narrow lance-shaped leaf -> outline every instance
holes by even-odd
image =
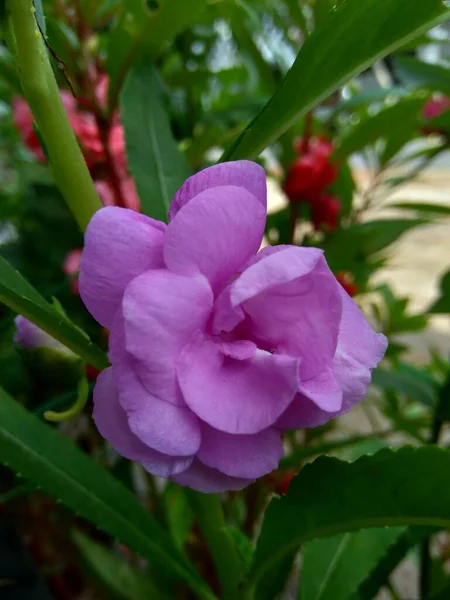
[[[109,364],[106,355],[94,344],[89,340],[88,336],[52,305],[47,302],[32,285],[27,282],[5,259],[0,256],[0,301],[16,312],[22,315],[73,351],[87,362],[100,369],[104,368]]]
[[[168,600],[169,596],[157,589],[156,585],[151,581],[149,574],[145,574],[138,570],[106,548],[90,539],[80,531],[73,531],[73,539],[82,559],[82,564],[86,569],[108,594],[108,597],[117,598],[121,600],[136,600],[140,599],[163,600]]]
[[[190,173],[185,159],[172,135],[169,119],[164,106],[161,87],[155,70],[152,65],[147,64],[138,66],[129,73],[121,99],[121,114],[125,132],[129,168],[135,180],[144,213],[158,220],[167,221],[168,209],[175,193]]]
[[[396,451],[382,450],[371,456],[364,456],[352,464],[323,456],[305,467],[293,481],[286,496],[281,499],[273,499],[265,515],[252,569],[252,578],[255,583],[272,569],[274,573],[286,554],[310,540],[366,528],[390,526],[421,525],[446,528],[450,526],[450,483],[447,474],[450,467],[450,451],[432,446],[419,448],[406,447]],[[333,501],[330,505],[330,493]]]
[[[403,532],[404,528],[395,528],[370,529],[352,533],[347,533],[312,541],[305,545],[302,555],[302,569],[299,590],[299,599],[314,600],[349,600],[389,548]]]
[[[121,2],[121,16],[109,37],[107,66],[110,77],[109,96],[110,109],[114,109],[129,68],[133,66],[137,60],[144,55],[151,60],[156,58],[170,41],[178,34],[196,23],[200,14],[207,4],[207,0],[191,0],[187,1],[173,0],[160,0],[157,7],[150,9],[150,2],[136,1]]]
[[[69,440],[28,412],[0,388],[0,456],[3,463],[34,483],[79,514],[122,542],[131,549],[177,578],[182,580],[195,591],[199,598],[212,599],[216,598],[185,557],[174,545],[167,534],[131,492],[99,465],[81,451]]]
[[[331,94],[340,86],[376,61],[434,25],[446,19],[450,13],[439,0],[383,0],[346,0],[337,6],[304,43],[292,67],[274,95],[258,115],[224,154],[222,160],[255,157],[284,132],[298,119]]]

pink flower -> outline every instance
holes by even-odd
[[[127,207],[138,212],[140,208],[140,201],[136,189],[134,181],[129,175],[121,180],[120,184],[122,199]],[[94,183],[101,201],[104,206],[114,206],[116,202],[115,203],[114,191],[110,183],[110,182],[99,180]]]
[[[428,119],[432,119],[437,117],[446,111],[450,109],[450,98],[446,96],[441,96],[439,97],[431,98],[425,105],[423,109],[423,114],[424,118]]]
[[[94,165],[104,160],[104,154],[103,147],[100,141],[98,130],[93,115],[79,111],[76,99],[69,93],[61,89],[60,94],[68,116],[71,125],[83,151],[84,156],[87,164],[90,168]],[[21,135],[25,145],[36,157],[40,162],[45,162],[45,156],[33,127],[33,116],[29,107],[24,99],[18,97],[13,100],[13,114],[14,122]]]
[[[114,207],[103,208],[93,217],[86,232],[79,284],[81,297],[94,318],[110,331],[109,354],[112,366],[99,374],[94,395],[94,419],[100,432],[122,456],[138,461],[150,472],[204,492],[240,489],[276,468],[283,453],[282,430],[317,426],[343,413],[365,397],[372,371],[384,354],[387,342],[383,335],[375,334],[329,269],[320,249],[290,246],[268,247],[258,252],[264,231],[266,215],[266,181],[263,169],[252,162],[240,161],[216,165],[188,179],[176,194],[169,211],[170,222],[168,226],[136,212]]]
[[[14,342],[23,348],[27,349],[40,348],[51,348],[55,350],[60,350],[66,354],[75,356],[72,351],[21,315],[15,316],[15,323],[16,329],[14,335]]]
[[[77,296],[79,295],[78,282],[78,276],[79,274],[82,251],[81,249],[74,249],[67,254],[64,260],[63,265],[63,271],[70,281],[70,287],[73,294]]]

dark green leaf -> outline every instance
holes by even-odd
[[[341,534],[327,538],[315,540],[306,544],[302,553],[302,569],[299,590],[299,598],[310,600],[349,600],[389,548],[398,538],[404,532],[404,528],[394,527],[393,528],[371,529],[362,530],[357,532]]]
[[[371,456],[364,456],[352,464],[323,456],[305,467],[293,481],[285,497],[273,499],[265,515],[252,569],[252,578],[256,583],[268,570],[275,574],[279,564],[287,554],[307,541],[366,528],[397,527],[408,525],[420,525],[446,528],[450,527],[450,486],[447,474],[450,464],[450,451],[433,446],[417,448],[405,447],[397,451],[383,450]],[[332,493],[333,503],[329,502]]]
[[[34,0],[34,5],[36,12],[36,19],[38,23],[39,27],[41,31],[44,36],[46,35],[46,25],[44,13],[43,9],[42,0]]]
[[[351,169],[348,163],[346,162],[340,166],[339,173],[337,178],[330,187],[330,193],[339,198],[341,205],[341,216],[347,216],[351,211],[354,193],[356,188]]]
[[[168,43],[172,42],[175,36],[195,23],[199,15],[207,4],[206,0],[189,0],[189,2],[180,2],[180,0],[160,0],[158,10],[150,10],[144,1],[127,0],[121,2],[121,15],[115,27],[109,36],[108,55],[108,71],[110,75],[109,100],[111,111],[115,108],[120,91],[128,71],[138,58],[144,56],[151,60],[156,58]]]
[[[151,64],[137,66],[128,75],[121,99],[122,108],[121,113],[126,139],[128,163],[136,183],[144,213],[158,220],[167,221],[168,209],[175,193],[189,174],[189,168],[172,135],[170,124],[163,101],[161,88],[155,70]]]
[[[442,313],[446,314],[450,313],[450,271],[449,271],[443,275],[440,281],[440,293],[439,297],[436,301],[431,307],[428,312],[431,313],[442,314]]]
[[[438,65],[430,64],[421,61],[415,58],[409,57],[399,57],[394,59],[394,64],[395,70],[402,82],[416,88],[425,88],[431,90],[441,91],[450,94],[450,80],[449,69]]]
[[[366,118],[362,120],[349,131],[341,140],[334,154],[335,160],[342,160],[346,158],[351,154],[373,143],[381,138],[389,138],[393,134],[402,133],[406,132],[409,138],[413,137],[414,125],[419,123],[421,112],[425,100],[422,96],[421,98],[406,98],[399,101],[394,105],[384,108],[374,115]]]
[[[425,202],[424,203],[414,202],[396,202],[392,204],[389,204],[389,208],[393,208],[417,212],[426,214],[426,216],[439,215],[450,216],[450,206]]]
[[[380,589],[386,582],[392,572],[403,559],[411,548],[415,546],[428,537],[433,533],[437,531],[436,528],[426,527],[410,527],[390,546],[385,554],[364,582],[360,587],[358,593],[359,600],[372,600],[377,594]]]
[[[77,327],[66,317],[52,305],[47,302],[7,261],[0,256],[0,301],[16,312],[24,316],[81,357],[88,363],[101,369],[108,365],[107,357],[96,345],[91,342],[84,332]]]
[[[151,581],[149,574],[145,575],[115,555],[108,549],[90,539],[80,531],[75,531],[72,536],[81,556],[83,564],[86,566],[87,570],[108,594],[107,598],[113,598],[119,600],[168,600],[168,596],[159,591]]]
[[[69,440],[28,412],[0,389],[0,454],[2,462],[52,495],[83,517],[87,519],[147,559],[186,583],[203,598],[215,598],[208,588],[185,558],[172,543],[168,535],[161,528],[148,511],[131,492],[80,450]]]
[[[448,17],[449,13],[439,0],[386,0],[382,3],[378,0],[347,0],[334,10],[304,43],[292,67],[272,98],[259,114],[224,155],[222,160],[254,157],[321,101],[329,96],[341,85],[383,56]]]
[[[175,484],[169,483],[164,491],[164,500],[166,517],[172,537],[176,545],[180,548],[184,547],[185,542],[193,523],[193,515],[183,489]]]
[[[434,408],[437,404],[438,388],[437,382],[426,372],[411,365],[403,364],[399,371],[388,370],[382,367],[377,368],[373,373],[372,382],[374,385],[384,390],[390,390],[399,392],[405,394],[409,399],[414,400],[423,404],[430,408]]]

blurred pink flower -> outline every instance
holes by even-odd
[[[79,295],[78,278],[82,253],[82,249],[74,249],[67,254],[64,261],[63,266],[63,271],[70,281],[70,286],[71,290],[74,295]]]
[[[435,118],[439,116],[446,111],[450,109],[450,98],[446,96],[431,98],[425,105],[423,109],[423,116],[427,119],[431,119]]]
[[[365,397],[371,378],[371,371],[383,357],[388,342],[382,334],[375,334],[354,302],[337,282],[320,249],[291,246],[267,247],[258,252],[265,228],[267,202],[265,171],[255,163],[239,161],[216,165],[189,178],[175,196],[170,208],[168,225],[132,211],[115,207],[104,208],[95,214],[86,230],[79,282],[82,300],[97,321],[110,330],[109,355],[112,366],[99,375],[94,394],[94,419],[100,432],[122,456],[141,462],[149,472],[207,493],[242,488],[276,468],[283,453],[282,430],[318,426],[345,412]]]

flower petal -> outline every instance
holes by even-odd
[[[164,259],[169,270],[182,274],[201,273],[207,277],[214,290],[225,284],[259,248],[263,237],[266,213],[264,208],[254,195],[241,187],[231,186],[219,186],[200,193],[182,208],[168,226],[164,243]]]
[[[154,450],[143,443],[133,434],[128,425],[126,412],[120,405],[118,401],[118,393],[112,377],[112,368],[107,368],[98,376],[94,394],[94,405],[93,418],[100,433],[113,447],[118,453],[128,459],[142,462],[146,468],[156,475],[167,477],[173,474],[178,473],[188,468],[192,461],[192,457],[174,457],[163,454]]]
[[[135,277],[150,269],[163,268],[162,249],[165,225],[136,212],[116,207],[106,207],[96,212],[88,226],[85,236],[85,246],[82,254],[79,284],[80,295],[92,316],[104,327],[110,328],[126,287]]]
[[[188,487],[204,493],[215,493],[234,490],[240,490],[254,482],[250,479],[237,478],[228,476],[215,469],[213,469],[205,465],[198,460],[194,460],[190,468],[182,473],[169,477],[172,481],[180,485]]]
[[[387,340],[384,335],[375,333],[367,322],[357,306],[344,290],[340,288],[343,304],[343,311],[337,349],[332,364],[332,370],[342,392],[342,404],[340,408],[331,412],[327,412],[318,406],[311,394],[309,398],[303,394],[298,394],[289,407],[276,423],[277,427],[288,428],[311,427],[319,426],[334,418],[346,413],[356,404],[363,400],[367,394],[371,379],[371,370],[376,366],[383,356],[387,345]]]
[[[126,412],[130,429],[144,444],[164,454],[175,457],[191,456],[196,453],[200,445],[201,438],[200,427],[198,419],[187,407],[177,406],[159,399],[149,393],[141,382],[130,364],[122,363],[114,366],[114,375],[119,394],[119,403]]]
[[[342,300],[343,309],[338,340],[338,346],[339,350],[370,369],[375,368],[384,355],[388,344],[387,338],[382,334],[375,333],[354,301],[343,288],[339,284],[339,289]]]
[[[191,465],[194,457],[171,457],[155,452],[155,457],[155,458],[142,462],[142,466],[150,473],[157,476],[166,478],[185,472]],[[163,456],[165,460],[159,459],[156,455]]]
[[[263,254],[261,260],[252,264],[222,293],[218,300],[213,322],[213,333],[220,333],[220,328],[227,324],[235,326],[244,313],[247,318],[241,327],[246,338],[256,342],[259,347],[278,353],[302,358],[300,369],[301,380],[311,379],[330,366],[336,349],[342,308],[342,303],[337,282],[328,267],[320,249],[288,247],[283,250]],[[237,311],[233,322],[231,308]],[[228,301],[224,297],[227,293],[230,297]]]
[[[338,380],[331,368],[329,368],[320,373],[312,379],[302,382],[299,387],[299,392],[284,413],[277,421],[276,426],[281,428],[294,429],[306,427],[310,416],[308,411],[310,403],[314,404],[315,409],[324,414],[324,422],[328,420],[341,409],[343,400],[343,393]]]
[[[134,368],[150,394],[167,402],[180,405],[184,404],[178,385],[175,369],[175,363],[181,350],[189,341],[193,333],[205,327],[212,308],[213,299],[211,290],[207,281],[202,275],[188,277],[172,273],[166,270],[149,271],[138,277],[128,286],[123,299],[123,312],[125,324],[125,348],[137,361]]]
[[[213,342],[201,334],[197,334],[183,350],[177,364],[178,379],[186,403],[197,416],[216,429],[233,434],[253,434],[271,426],[286,408],[294,396],[298,385],[298,360],[289,356],[273,355],[268,352],[257,350],[253,358],[248,360],[236,360],[225,355],[222,351],[220,343]]]
[[[236,435],[223,432],[203,424],[202,429],[202,440],[200,448],[197,454],[198,459],[208,466],[217,469],[228,476],[253,479],[260,477],[276,469],[283,454],[283,446],[280,432],[273,428],[269,428],[252,435]]]
[[[250,161],[243,160],[216,164],[197,173],[188,179],[181,187],[176,194],[169,210],[169,220],[172,220],[180,209],[193,198],[203,191],[221,186],[234,186],[244,188],[253,194],[260,202],[266,211],[267,203],[267,192],[265,171],[259,164]]]

